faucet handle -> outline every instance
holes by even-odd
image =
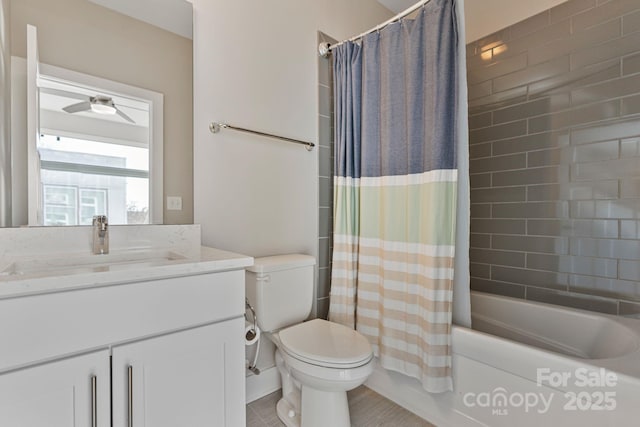
[[[106,215],[95,215],[97,216],[93,216],[93,220],[92,222],[93,226],[99,226],[102,230],[106,229],[108,224],[108,220]]]
[[[107,223],[107,216],[105,215],[97,215],[93,216],[93,225],[95,225],[99,223]]]

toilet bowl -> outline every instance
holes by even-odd
[[[292,326],[268,336],[276,344],[277,350],[276,361],[283,381],[283,396],[277,405],[278,417],[289,427],[318,427],[322,426],[349,427],[350,422],[347,397],[346,392],[364,383],[373,371],[373,354],[370,344],[361,334],[344,326],[320,319],[315,319],[304,323]]]
[[[246,282],[246,295],[255,308],[259,326],[276,346],[276,365],[281,376],[283,397],[277,404],[277,415],[287,427],[350,427],[350,420],[347,396],[346,392],[364,383],[373,370],[373,354],[371,346],[365,337],[357,331],[323,319],[315,319],[303,322],[309,315],[313,298],[313,279],[315,258],[304,255],[284,255],[254,259],[254,266],[247,269]]]

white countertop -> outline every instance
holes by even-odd
[[[46,266],[49,259],[52,263],[63,258],[67,260],[64,268],[55,268],[50,271],[37,271],[18,274],[6,274],[0,276],[0,299],[20,297],[30,295],[136,282],[219,272],[224,271],[242,269],[253,264],[253,257],[201,246],[198,248],[192,248],[185,253],[170,247],[163,252],[176,255],[160,262],[143,262],[128,264],[122,269],[124,263],[106,264],[95,267],[75,268],[72,261],[75,256],[86,261],[90,257],[95,257],[98,262],[103,255],[89,255],[85,252],[81,253],[68,253],[39,258],[37,261]],[[118,254],[126,260],[128,250],[118,252],[112,251],[110,255]],[[11,262],[21,262],[19,258],[4,261],[6,267]],[[134,255],[140,251],[133,250],[128,253]]]

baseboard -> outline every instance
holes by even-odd
[[[482,425],[470,419],[464,415],[454,410],[451,405],[451,393],[435,394],[425,391],[418,380],[406,376],[402,374],[384,369],[376,358],[374,371],[365,384],[369,388],[425,420],[439,427],[475,427]]]
[[[277,368],[275,366],[261,371],[262,372],[258,375],[251,373],[246,376],[246,403],[249,403],[261,398],[281,388],[281,378]]]

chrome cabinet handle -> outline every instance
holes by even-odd
[[[128,369],[128,427],[133,427],[133,366],[129,364]]]
[[[91,377],[91,427],[97,427],[97,378],[95,375]]]

